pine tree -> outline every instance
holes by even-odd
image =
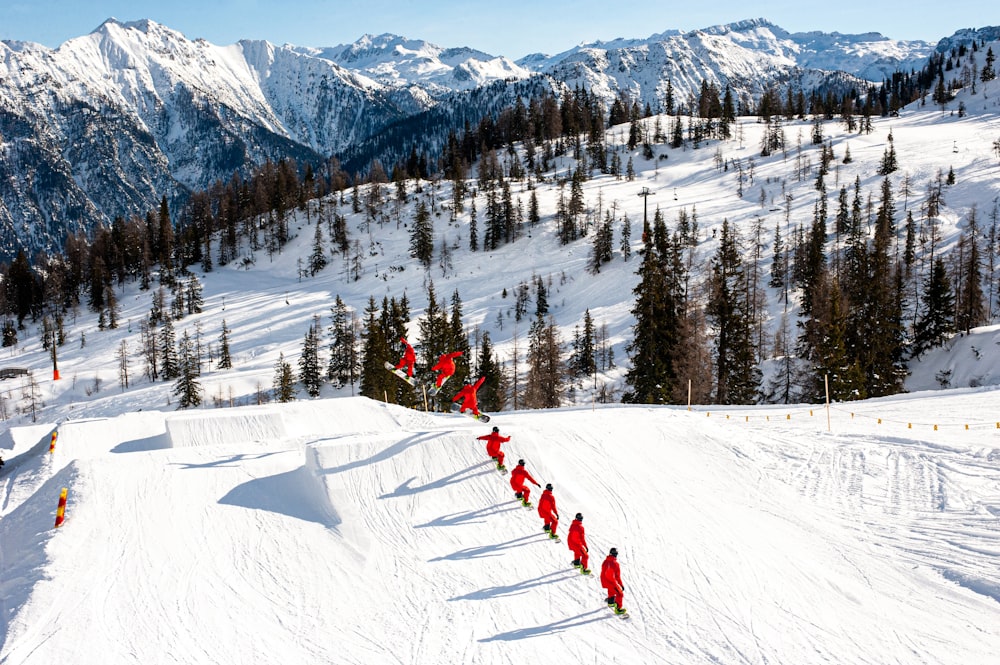
[[[185,290],[184,288],[186,310],[188,314],[196,314],[202,312],[204,303],[202,295],[203,288],[197,277],[192,273],[187,280]]]
[[[865,397],[879,397],[898,393],[902,388],[902,382],[906,372],[903,363],[903,351],[902,305],[899,289],[902,274],[894,265],[890,253],[893,246],[891,188],[883,186],[883,201],[876,218],[875,232],[869,259],[867,279],[855,307],[852,300],[852,310],[855,316],[850,328],[856,340],[848,347],[855,349],[856,357],[865,374]]]
[[[462,350],[466,355],[470,350],[468,335],[465,329],[462,299],[457,289],[453,291],[450,300],[450,304],[449,325],[451,337],[451,342],[450,346],[455,350]]]
[[[773,255],[770,274],[770,278],[768,285],[773,288],[782,289],[786,286],[787,270],[787,257],[785,253],[784,244],[780,231],[780,223],[776,223],[774,235],[773,248]]]
[[[272,388],[274,400],[283,403],[292,402],[295,398],[295,384],[293,372],[291,365],[285,359],[283,353],[279,353],[279,358],[275,366],[275,373]]]
[[[746,275],[735,231],[731,229],[728,220],[724,220],[717,253],[712,263],[711,288],[706,314],[716,330],[715,357],[716,379],[716,402],[722,404],[753,404],[759,398],[760,372],[756,362],[756,351],[753,341],[753,329],[749,298],[746,287]]]
[[[418,260],[426,269],[430,268],[434,250],[433,233],[433,225],[430,213],[425,202],[421,200],[417,204],[415,217],[411,228],[410,241],[410,256]]]
[[[317,220],[312,249],[309,261],[309,267],[310,275],[314,276],[322,270],[328,264],[325,248],[321,220],[317,215]]]
[[[477,394],[479,406],[483,411],[494,413],[503,409],[506,405],[509,382],[503,370],[496,360],[489,332],[484,332],[481,338],[478,356],[478,363],[474,375],[485,378]]]
[[[825,301],[823,311],[819,312],[822,330],[815,354],[817,359],[811,379],[807,381],[805,397],[813,401],[822,401],[824,397],[824,376],[829,390],[830,400],[839,402],[865,398],[865,378],[855,354],[850,352],[847,332],[850,322],[846,309],[846,302],[835,279],[829,291],[829,297]]]
[[[178,377],[180,370],[176,346],[176,340],[172,320],[168,318],[164,320],[159,337],[159,356],[161,360],[161,374],[164,380],[172,380]]]
[[[565,370],[562,359],[561,343],[554,319],[545,320],[541,314],[537,314],[529,332],[528,369],[525,386],[524,398],[526,407],[535,409],[546,408],[555,408],[559,406],[564,387]]]
[[[446,312],[438,301],[434,287],[433,282],[428,281],[426,298],[427,305],[418,325],[420,331],[422,366],[429,368],[436,364],[440,355],[462,349],[454,349],[455,339],[454,330]],[[456,372],[452,380],[461,379],[468,376],[468,368],[460,360],[456,364]],[[422,379],[429,382],[433,376],[429,369],[425,369],[426,375]]]
[[[955,328],[968,334],[971,328],[987,323],[985,299],[982,289],[982,270],[976,209],[972,208],[969,215],[966,231],[960,241],[960,277],[958,281],[959,291],[956,299]]]
[[[628,261],[632,253],[631,244],[631,221],[626,213],[623,218],[620,242],[620,248],[624,261]]]
[[[598,227],[597,233],[595,233],[590,266],[591,272],[595,274],[599,274],[601,265],[611,261],[613,252],[613,235],[611,215],[610,211],[608,211],[604,220]]]
[[[577,350],[576,365],[575,369],[578,374],[592,374],[597,371],[597,362],[594,356],[594,320],[590,315],[590,309],[586,309],[583,314],[583,330],[580,335],[580,342]]]
[[[179,408],[197,407],[202,404],[201,386],[197,379],[199,375],[200,360],[197,355],[194,345],[186,329],[180,339],[179,366],[179,372],[174,387],[173,394],[178,397]]]
[[[339,294],[335,298],[335,304],[331,309],[332,323],[329,329],[331,342],[329,347],[330,355],[327,373],[327,377],[337,388],[342,387],[350,383],[352,387],[357,377],[357,336],[353,318]]]
[[[308,395],[315,398],[319,396],[322,384],[322,375],[319,354],[320,334],[319,330],[320,324],[318,317],[315,317],[304,338],[302,350],[299,360],[299,380],[305,388]]]
[[[631,388],[623,394],[622,401],[627,403],[650,404],[664,404],[670,401],[672,391],[677,379],[674,363],[674,353],[679,343],[679,304],[676,292],[669,287],[666,271],[666,257],[657,251],[653,232],[646,224],[643,231],[644,246],[640,252],[641,262],[637,272],[641,280],[632,291],[636,298],[632,311],[635,321],[633,328],[633,339],[627,347],[633,365],[626,375],[625,382]],[[657,216],[654,223],[662,224],[662,220]],[[654,235],[666,235],[664,231]]]
[[[545,316],[549,311],[547,290],[543,280],[540,276],[536,276],[535,282],[536,294],[536,315]]]
[[[479,248],[478,232],[477,213],[475,201],[473,197],[470,208],[469,227],[469,245],[470,251],[476,252]]]
[[[230,350],[229,339],[230,329],[228,329],[225,319],[222,319],[222,331],[219,340],[219,360],[217,366],[218,369],[232,369],[232,360]]]
[[[955,315],[955,300],[945,264],[942,258],[938,257],[934,261],[931,272],[926,281],[922,301],[922,311],[914,328],[914,337],[910,355],[914,358],[918,358],[926,351],[942,344],[956,331],[954,319]]]

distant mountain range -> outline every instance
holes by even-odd
[[[827,84],[854,85],[880,80],[898,69],[920,68],[936,46],[928,42],[891,40],[877,34],[789,33],[764,20],[752,20],[684,33],[668,32],[641,39],[583,45],[556,55],[530,55],[516,62],[468,48],[445,48],[395,35],[365,36],[351,45],[313,48],[246,40],[225,47],[193,39],[149,20],[125,23],[110,19],[90,34],[69,40],[54,50],[34,43],[3,41],[0,50],[0,258],[10,258],[19,250],[60,249],[66,233],[90,229],[119,215],[146,214],[166,195],[174,210],[192,191],[249,171],[266,160],[294,159],[318,162],[376,140],[386,144],[385,131],[422,114],[435,113],[439,127],[459,130],[514,98],[542,88],[556,93],[580,84],[609,101],[621,93],[657,108],[669,81],[679,100],[697,92],[703,80],[731,87],[739,100],[752,101],[768,86],[793,86],[807,91]],[[967,32],[948,39],[968,41],[981,33]]]

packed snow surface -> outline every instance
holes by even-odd
[[[583,513],[595,577],[580,576],[565,543],[549,541],[534,510],[522,508],[476,438],[490,429],[466,416],[409,410],[359,397],[183,413],[151,411],[60,422],[55,450],[49,453],[53,425],[10,429],[8,464],[0,476],[1,664],[124,663],[518,663],[531,656],[552,663],[990,663],[1000,651],[1000,442],[995,389],[965,389],[821,408],[801,405],[712,411],[707,408],[602,406],[497,414],[509,466],[523,457],[537,481],[554,485],[563,537],[575,512]],[[628,622],[610,613],[595,573],[613,545],[620,553]],[[57,530],[52,522],[60,488],[69,488],[68,520]]]

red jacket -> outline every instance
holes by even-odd
[[[511,472],[511,476],[510,483],[512,488],[516,491],[523,489],[526,480],[531,482],[537,486],[538,484],[536,480],[528,473],[525,467],[518,465]]]
[[[478,414],[477,391],[485,381],[485,377],[481,377],[475,384],[469,384],[465,385],[457,392],[451,401],[456,402],[461,400],[463,409],[467,408]],[[499,442],[495,448],[499,451]],[[509,440],[509,437],[502,439],[505,441]],[[495,454],[496,451],[491,451],[490,454]],[[484,437],[477,437],[480,439],[486,438]]]
[[[454,358],[462,355],[462,351],[453,352],[442,354],[439,358],[436,364],[432,367],[432,371],[439,371],[446,376],[451,376],[455,370]]]
[[[511,437],[505,437],[497,433],[490,432],[490,434],[477,437],[477,440],[484,440],[487,442],[486,449],[487,455],[494,456],[499,452],[501,443],[508,442]]]
[[[416,359],[415,352],[413,348],[407,341],[405,338],[400,338],[400,340],[404,345],[405,348],[401,362],[405,361],[407,365],[408,364],[413,364]]]
[[[590,550],[586,542],[585,531],[581,520],[573,520],[568,530],[567,545],[570,549],[577,549],[581,548],[585,550]]]
[[[554,497],[551,490],[544,490],[538,502],[538,506],[537,511],[539,516],[544,519],[548,519],[553,514],[558,514]]]
[[[601,585],[606,589],[616,589],[622,586],[620,574],[620,567],[615,557],[608,555],[602,564],[601,573]]]

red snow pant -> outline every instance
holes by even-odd
[[[581,545],[574,545],[570,547],[575,559],[580,561],[582,568],[588,569],[589,556],[585,547]]]
[[[496,454],[490,456],[496,461],[498,465],[503,465],[503,463],[505,456],[503,452],[498,450]]]
[[[515,493],[521,493],[522,497],[525,502],[530,502],[530,490],[526,483],[519,486],[515,483],[515,479],[511,478],[510,484]]]
[[[413,377],[414,371],[415,358],[411,359],[404,356],[399,362],[396,367],[397,370],[405,370],[409,377]]]
[[[547,515],[541,515],[542,519],[544,520],[544,524],[550,527],[549,531],[555,535],[558,524],[558,518],[556,513],[550,511]]]
[[[614,584],[614,587],[605,587],[607,594],[607,598],[613,598],[616,605],[620,609],[623,605],[623,591],[618,584]]]

